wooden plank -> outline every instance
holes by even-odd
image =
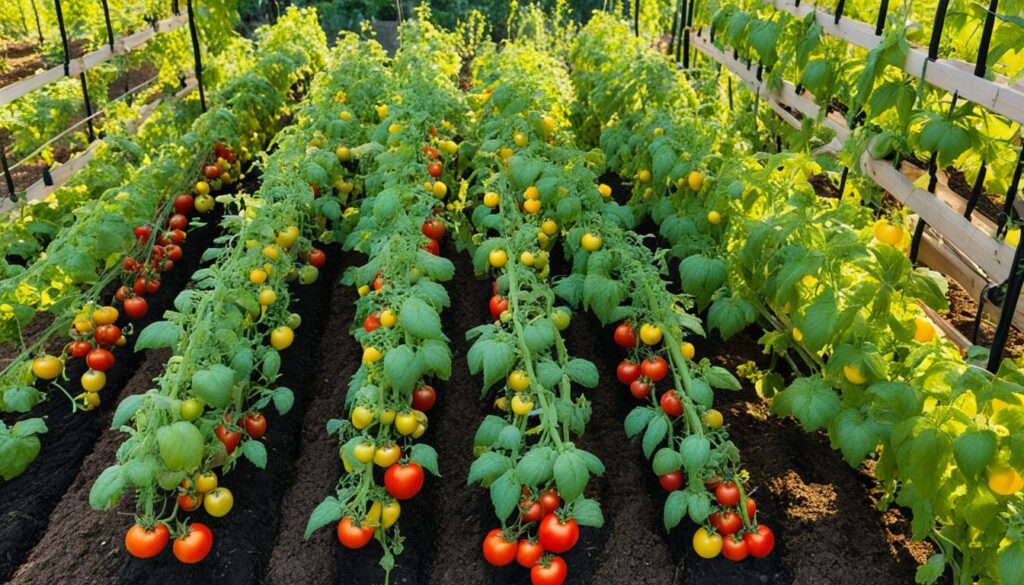
[[[107,45],[88,54],[73,59],[69,62],[68,77],[74,77],[117,56],[126,54],[149,40],[159,33],[176,30],[187,23],[187,15],[183,13],[159,21],[154,28],[147,28],[122,38],[115,42],[113,50]],[[33,91],[65,77],[64,65],[61,64],[27,78],[0,88],[0,106],[7,104]]]
[[[974,66],[960,60],[946,59],[929,60],[926,51],[916,48],[911,48],[902,67],[909,74],[925,80],[932,85],[949,92],[959,91],[960,97],[980,105],[1017,123],[1024,123],[1024,84],[1007,85],[1005,77],[999,76],[1001,84],[973,75]],[[766,4],[801,18],[813,13],[818,24],[828,33],[867,50],[874,48],[880,41],[880,37],[874,34],[874,26],[848,18],[842,18],[837,25],[833,14],[806,3],[793,0],[761,0]]]
[[[936,326],[938,330],[937,334],[950,340],[963,352],[973,345],[969,339],[947,320],[938,313],[926,305],[920,304],[920,307]]]

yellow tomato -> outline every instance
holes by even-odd
[[[232,508],[234,502],[233,495],[227,487],[218,487],[204,496],[203,501],[204,508],[209,515],[215,517],[222,517],[228,514]]]
[[[396,500],[392,500],[383,506],[381,513],[381,527],[387,529],[394,525],[400,517],[401,509],[399,502]]]
[[[722,219],[721,215],[718,211],[712,210],[707,213],[707,221],[713,225],[717,225],[721,223]]]
[[[394,421],[396,417],[396,412],[392,409],[387,409],[382,411],[378,419],[381,425],[386,426],[391,425]]]
[[[375,452],[373,460],[376,465],[386,468],[395,463],[401,458],[401,448],[396,444],[391,444],[378,447]]]
[[[714,409],[709,409],[703,414],[703,419],[710,429],[717,429],[723,426],[724,418],[721,412]]]
[[[802,276],[801,280],[802,284],[806,287],[811,288],[817,285],[818,279],[814,275],[809,274]]]
[[[198,195],[194,201],[194,207],[197,212],[202,213],[206,213],[213,209],[215,202],[211,196],[207,195]]]
[[[701,527],[695,532],[692,543],[694,549],[701,558],[710,559],[717,557],[721,552],[723,545],[723,537],[715,532],[710,532],[705,528]]]
[[[523,251],[520,256],[520,262],[524,265],[530,267],[534,266],[535,261],[535,257],[533,253],[529,251]]]
[[[520,132],[516,132],[513,137],[513,140],[517,147],[525,147],[528,142],[527,136]]]
[[[859,365],[848,365],[843,367],[843,372],[846,379],[850,383],[859,385],[865,383],[867,379],[866,378],[861,371]]]
[[[438,145],[441,151],[447,154],[451,154],[455,153],[459,149],[459,145],[453,141],[449,140],[443,140],[438,143]]]
[[[339,118],[343,121],[350,121],[353,117],[350,111],[345,110],[339,113]]]
[[[501,249],[496,249],[489,252],[488,260],[490,265],[495,268],[500,268],[504,266],[508,259],[507,253]]]
[[[432,187],[432,191],[435,197],[439,199],[445,197],[448,191],[447,185],[441,181],[436,181]]]
[[[683,342],[680,347],[681,353],[683,357],[689,360],[693,359],[695,355],[695,347],[692,343],[688,342]]]
[[[102,390],[106,383],[106,376],[104,372],[96,370],[90,369],[81,376],[81,384],[84,390],[94,393]]]
[[[606,184],[602,183],[598,185],[598,189],[601,195],[606,198],[611,197],[612,193],[612,188]]]
[[[654,345],[658,343],[662,340],[662,331],[660,327],[652,324],[644,323],[640,329],[640,335],[641,341],[647,345]]]
[[[533,402],[523,398],[522,395],[516,394],[511,401],[511,407],[514,413],[519,416],[524,416],[533,410],[534,404]]]
[[[494,208],[498,206],[500,201],[500,197],[498,193],[491,191],[485,193],[483,200],[484,205],[489,208]]]
[[[208,195],[210,192],[210,188],[209,184],[205,181],[198,181],[195,186],[195,191],[197,195],[202,196]]]
[[[639,181],[645,183],[650,181],[652,177],[651,173],[648,169],[644,169],[638,172],[638,177]]]
[[[388,128],[388,132],[392,134],[396,133],[402,130],[402,125],[401,125],[397,123],[391,123]]]
[[[504,397],[498,397],[494,403],[495,408],[501,411],[506,412],[508,411],[508,400]]]
[[[379,318],[382,326],[386,328],[391,328],[395,326],[397,321],[397,317],[392,311],[388,310],[381,311],[381,313]]]
[[[1017,247],[1020,241],[1020,228],[1012,228],[1007,231],[1004,241],[1009,245],[1013,247]]]
[[[989,467],[987,471],[989,489],[1000,496],[1010,496],[1024,489],[1024,478],[1014,469],[1006,465],[998,465]]]
[[[915,330],[914,339],[919,342],[924,343],[932,341],[935,336],[935,328],[930,320],[920,317],[915,317]]]
[[[39,379],[48,380],[56,379],[62,372],[64,365],[60,359],[52,355],[44,355],[33,360],[31,369],[33,374]]]
[[[350,149],[344,146],[339,146],[335,149],[335,153],[340,162],[345,162],[349,161],[351,157],[351,153]]]
[[[542,231],[538,231],[538,243],[541,248],[545,248],[549,241],[549,236]]]
[[[363,520],[363,524],[379,524],[382,510],[382,506],[380,502],[374,501]]]
[[[530,380],[528,375],[523,370],[515,370],[509,374],[507,382],[509,387],[516,392],[522,392],[530,387]]]
[[[366,296],[370,292],[370,288],[369,285],[361,285],[357,290],[358,293],[360,297]]]
[[[553,219],[547,219],[542,222],[541,226],[541,230],[545,235],[551,236],[558,232],[558,225]]]
[[[364,464],[368,463],[372,461],[376,450],[375,446],[372,443],[364,442],[354,447],[353,452],[355,459]]]
[[[276,350],[280,351],[289,347],[294,342],[294,332],[289,326],[279,326],[272,331],[271,336],[271,344]]]
[[[385,104],[375,106],[375,110],[378,116],[378,118],[382,120],[387,117],[388,113],[388,106]]]
[[[890,223],[885,219],[879,219],[875,224],[873,229],[875,238],[884,243],[895,246],[901,245],[903,238],[903,231],[902,227]]]
[[[375,347],[370,347],[364,348],[362,359],[363,363],[367,364],[371,364],[376,362],[380,360],[383,356],[382,352]]]
[[[500,149],[500,155],[503,161],[507,161],[511,158],[513,154],[513,149],[505,147]]]
[[[117,321],[119,314],[118,310],[111,306],[104,306],[93,312],[92,319],[95,324],[99,326],[112,324]]]
[[[280,251],[277,245],[269,244],[262,249],[263,256],[272,261],[279,259]]]
[[[258,298],[258,303],[263,306],[268,306],[274,303],[277,297],[276,292],[271,288],[267,287],[262,289],[259,293]]]
[[[94,392],[85,392],[75,397],[76,401],[80,404],[83,410],[88,411],[93,410],[101,404],[101,398],[99,394]]]
[[[687,182],[690,189],[694,191],[700,191],[702,187],[704,178],[702,174],[698,171],[691,171],[687,178]]]
[[[541,119],[542,126],[544,130],[545,135],[549,135],[554,131],[555,127],[555,123],[554,119],[549,116],[544,115]]]
[[[792,333],[793,339],[798,342],[800,342],[803,340],[803,336],[802,331],[798,328],[794,327]]]
[[[418,439],[426,432],[427,428],[425,424],[418,423],[416,428],[411,435],[414,439]]]
[[[597,250],[601,247],[602,241],[601,236],[588,232],[581,237],[581,244],[585,250],[592,252]]]
[[[207,493],[212,491],[218,487],[218,479],[216,474],[210,470],[197,475],[195,479],[195,490],[199,493]]]
[[[406,436],[412,434],[415,430],[418,424],[419,424],[414,414],[410,412],[405,412],[397,415],[394,422],[395,428],[401,435]]]
[[[299,230],[295,225],[286,227],[286,228],[277,234],[277,241],[285,250],[290,249],[300,235]]]
[[[524,192],[522,197],[526,200],[539,200],[539,192],[536,186],[529,186]]]
[[[366,428],[375,421],[375,417],[374,412],[364,406],[360,405],[353,408],[350,419],[353,425],[358,431]]]
[[[73,327],[80,333],[87,333],[93,331],[93,326],[92,322],[88,319],[82,318],[78,318],[74,320]]]
[[[542,206],[541,202],[538,200],[527,200],[523,206],[524,211],[530,214],[535,214],[539,212]]]

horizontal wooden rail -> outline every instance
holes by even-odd
[[[160,33],[173,31],[187,24],[187,15],[179,14],[159,21],[153,26],[116,40],[112,49],[108,44],[93,52],[71,60],[67,74],[65,74],[63,63],[22,80],[0,88],[0,106],[10,103],[16,99],[62,78],[76,76],[118,56],[127,54]]]
[[[934,194],[914,186],[913,181],[922,171],[905,163],[898,170],[888,161],[873,159],[866,151],[860,161],[860,171],[913,211],[930,226],[933,236],[924,240],[919,260],[935,269],[947,274],[959,283],[975,298],[979,298],[989,282],[1001,283],[1008,276],[1015,249],[994,237],[995,224],[976,212],[970,221],[962,215],[966,202],[957,194],[944,186]],[[788,123],[799,129],[801,121],[793,112],[816,119],[821,110],[806,94],[797,94],[794,85],[784,81],[782,91],[769,91],[762,81],[756,79],[756,72],[749,66],[711,44],[705,30],[690,38],[694,47],[735,74],[756,92]],[[832,153],[841,151],[850,132],[841,118],[831,115],[823,118],[822,124],[836,132],[836,137],[822,149]],[[1019,303],[1014,315],[1014,324],[1024,330],[1024,303]],[[988,314],[999,317],[998,307],[986,307]]]
[[[955,59],[945,59],[929,60],[927,51],[911,47],[902,69],[911,75],[923,79],[930,84],[951,93],[958,91],[960,97],[980,105],[1015,122],[1024,124],[1024,84],[1009,85],[1006,77],[997,75],[996,82],[974,75],[974,65]],[[873,49],[882,38],[874,34],[874,26],[848,18],[841,18],[837,23],[834,15],[818,7],[794,0],[760,0],[764,3],[801,19],[813,13],[816,21],[827,33],[867,50]]]
[[[99,139],[94,141],[83,151],[64,163],[51,170],[52,185],[46,185],[43,179],[39,179],[24,191],[24,201],[28,203],[35,203],[41,201],[62,186],[87,165],[95,155],[103,140]],[[128,122],[125,127],[125,135],[133,135],[156,110],[164,102],[175,104],[197,88],[197,83],[194,77],[187,80],[185,87],[171,97],[160,100],[156,100],[142,107],[134,120]],[[17,207],[19,203],[6,199],[0,200],[0,214],[5,213]]]

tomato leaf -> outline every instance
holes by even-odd
[[[421,466],[435,476],[440,476],[437,461],[437,452],[430,446],[423,443],[416,443],[412,448],[410,454],[410,459]]]
[[[691,434],[684,439],[680,446],[681,462],[688,472],[694,473],[698,472],[707,464],[710,459],[711,451],[711,446],[708,440],[703,437]]]
[[[539,354],[554,344],[557,331],[550,319],[544,318],[529,324],[523,328],[523,335],[527,346],[530,351]]]
[[[579,455],[573,451],[565,451],[559,455],[555,462],[553,474],[559,494],[567,501],[571,501],[583,493],[589,478],[589,472],[585,463]]]
[[[798,378],[788,387],[777,394],[772,403],[771,409],[780,416],[792,416],[798,419],[805,431],[812,432],[824,427],[840,412],[840,400],[829,383],[820,377],[806,378]]]
[[[490,492],[491,500],[495,510],[496,515],[502,522],[516,509],[521,493],[521,485],[516,475],[515,470],[510,468],[490,485]]]
[[[695,296],[698,303],[698,308],[702,311],[709,303],[713,294],[726,283],[727,269],[725,262],[719,258],[709,258],[701,254],[694,254],[681,261],[679,265],[679,275],[684,291]]]
[[[976,485],[968,490],[967,497],[961,500],[962,504],[958,508],[969,526],[983,532],[990,528],[992,522],[1000,512],[1001,506],[994,493],[985,486]]]
[[[288,413],[291,409],[294,403],[294,394],[292,390],[286,387],[279,387],[274,390],[272,395],[275,408],[279,414],[283,415]]]
[[[513,349],[509,344],[490,339],[479,339],[470,349],[467,355],[467,359],[471,374],[475,374],[483,370],[484,376],[483,392],[486,392],[495,383],[506,378],[511,368],[514,355]]]
[[[424,250],[417,250],[416,265],[427,276],[432,280],[442,282],[450,280],[454,275],[455,268],[453,263],[449,260],[441,256],[436,256]]]
[[[580,449],[576,449],[575,453],[583,460],[587,468],[591,474],[599,476],[604,474],[605,470],[605,466],[597,456],[587,451]]]
[[[499,433],[495,444],[500,447],[508,451],[512,451],[519,446],[522,440],[522,433],[519,428],[512,424],[507,424]]]
[[[847,463],[852,466],[857,466],[869,453],[873,452],[881,440],[883,427],[876,421],[863,415],[856,408],[843,408],[829,433],[834,443],[838,445]]]
[[[216,408],[224,408],[230,403],[233,386],[235,382],[235,372],[230,368],[221,364],[216,364],[208,368],[195,372],[191,378],[192,390],[194,394],[208,404]]]
[[[7,389],[3,391],[0,405],[4,405],[6,411],[24,413],[31,411],[31,409],[45,398],[45,394],[39,391],[35,387],[24,385],[19,385]]]
[[[331,523],[340,521],[343,515],[343,507],[340,501],[334,496],[329,496],[322,501],[314,510],[310,516],[304,534],[304,539],[309,539],[315,531]]]
[[[662,447],[656,452],[652,461],[652,468],[655,474],[659,476],[674,472],[680,470],[683,465],[683,459],[679,452],[669,447]]]
[[[9,428],[0,420],[0,477],[8,481],[21,474],[37,457],[41,447],[37,434],[46,433],[48,429],[44,421],[39,418],[31,418],[18,422]]]
[[[803,342],[810,351],[817,351],[830,342],[836,329],[838,310],[835,292],[831,287],[825,287],[806,309],[802,315],[798,315],[795,320],[804,335]]]
[[[722,297],[713,302],[708,312],[707,320],[709,328],[719,330],[723,339],[726,340],[754,322],[756,318],[756,308],[746,300],[732,297]]]
[[[655,411],[651,408],[645,407],[635,407],[627,416],[624,423],[627,438],[633,438],[646,428],[655,415]]]
[[[498,436],[503,428],[508,424],[503,418],[493,415],[488,415],[478,428],[474,438],[474,447],[491,447],[497,440]]]
[[[472,463],[467,480],[467,485],[479,482],[483,487],[487,487],[498,478],[513,468],[513,462],[509,457],[492,451],[485,451]]]
[[[686,493],[688,497],[688,502],[687,507],[690,519],[697,524],[702,524],[711,513],[712,506],[710,494],[702,489],[698,492],[691,491],[681,492],[672,492],[675,493]]]
[[[409,333],[421,339],[446,339],[441,330],[440,316],[435,309],[418,297],[409,297],[401,306],[399,316],[399,325]]]
[[[260,469],[265,469],[267,462],[267,453],[265,445],[261,441],[253,439],[243,442],[242,447],[242,454],[255,466]]]
[[[269,381],[275,380],[280,371],[281,359],[279,352],[275,349],[269,347],[262,363],[261,371],[265,379]]]
[[[554,459],[554,450],[547,446],[539,446],[531,449],[521,458],[516,467],[517,475],[525,485],[535,486],[542,485],[553,477]]]
[[[172,348],[176,346],[183,333],[182,328],[177,324],[167,321],[155,321],[143,329],[139,334],[135,344],[135,351],[147,349]]]
[[[551,288],[557,296],[562,299],[573,308],[578,307],[582,299],[584,287],[584,278],[582,274],[578,273],[574,273],[557,281],[557,283]]]
[[[394,389],[401,394],[409,394],[421,376],[421,369],[415,353],[409,345],[401,345],[387,351],[383,360],[385,377]]]
[[[651,420],[644,435],[642,442],[643,451],[646,458],[650,458],[654,450],[662,441],[665,437],[669,428],[669,420],[664,416],[658,416]]]
[[[732,390],[741,390],[742,387],[739,381],[725,368],[718,366],[712,366],[704,373],[703,380],[713,388]]]
[[[572,512],[572,516],[576,521],[578,525],[597,528],[603,527],[604,519],[598,502],[585,498],[579,498],[573,503]]]
[[[1010,544],[998,552],[997,561],[999,576],[1004,583],[1019,583],[1024,582],[1024,543],[1017,541]]]
[[[137,394],[126,397],[119,403],[112,420],[111,429],[116,430],[127,423],[135,414],[142,405],[146,398],[146,394]]]
[[[125,485],[125,478],[120,465],[112,465],[103,471],[93,484],[90,490],[89,501],[92,508],[98,510],[107,510],[112,508],[117,505]]]
[[[708,384],[702,380],[696,378],[691,380],[691,384],[687,390],[687,395],[695,402],[705,408],[711,408],[713,401],[713,392]]]
[[[975,480],[983,469],[990,463],[996,454],[997,438],[994,432],[986,429],[962,434],[955,439],[952,446],[954,458],[962,473],[971,481]]]
[[[545,358],[539,361],[536,365],[535,369],[538,381],[544,388],[554,388],[561,383],[564,375],[562,369],[553,361]]]
[[[684,516],[687,514],[688,500],[687,492],[683,491],[674,491],[668,495],[665,502],[663,512],[663,522],[667,532],[679,525]]]
[[[625,284],[598,273],[590,272],[585,279],[583,289],[583,299],[585,307],[593,311],[603,324],[612,321],[612,313],[628,296]]]
[[[944,555],[940,553],[933,555],[923,564],[918,567],[915,574],[915,582],[920,585],[934,585],[944,573],[946,568],[946,564]],[[1021,577],[1024,578],[1024,573]]]
[[[576,358],[570,360],[566,365],[566,373],[570,379],[584,387],[589,388],[593,388],[597,387],[599,380],[599,373],[596,366],[591,362],[584,359]]]
[[[133,459],[124,464],[124,475],[127,480],[137,488],[144,489],[151,486],[159,469],[159,462],[153,455],[147,455],[141,459]]]
[[[424,375],[431,375],[443,380],[448,380],[451,375],[451,369],[452,365],[450,348],[445,342],[438,340],[425,340],[417,349],[417,357],[424,364],[425,368]]]

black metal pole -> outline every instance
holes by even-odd
[[[70,63],[70,52],[69,43],[65,26],[60,0],[54,0],[56,16],[57,16],[64,54],[64,60],[63,64],[64,68],[64,72],[66,76],[70,75],[69,65]]]
[[[677,63],[680,62],[684,38],[688,43],[688,37],[689,31],[687,23],[688,0],[681,0],[680,4],[681,8],[681,12],[680,33],[682,37],[676,44],[676,52],[675,59]],[[684,65],[684,66],[688,66],[688,58]],[[711,40],[713,43],[713,38]]]
[[[844,166],[838,191],[838,197],[841,201],[844,195],[849,173],[849,167]]]
[[[987,168],[984,162],[983,163],[978,174],[969,199],[965,208],[964,217],[970,219],[971,217],[983,190],[984,181],[987,173]]]
[[[634,5],[634,35],[639,37],[639,18],[640,4],[640,0],[635,0]]]
[[[114,35],[113,30],[111,25],[109,9],[108,0],[101,0],[102,5],[103,9],[108,40],[108,45],[113,52],[114,46]]]
[[[0,165],[2,168],[6,185],[8,190],[9,198],[13,201],[17,201],[17,197],[12,176],[7,162],[4,145],[0,145]]]
[[[172,12],[175,16],[176,15],[180,14],[179,0],[172,0]]]
[[[876,22],[875,35],[880,36],[884,30],[889,4],[889,0],[882,0],[880,6],[878,17]]]
[[[991,39],[993,33],[995,17],[998,6],[998,0],[991,0],[989,8],[986,16],[981,39],[980,41],[975,71],[975,75],[979,77],[984,77],[987,69],[987,61]]]
[[[41,22],[35,0],[31,0],[31,4],[35,22],[40,46],[44,45],[44,37],[41,26]]]
[[[929,46],[928,59],[935,61],[938,57],[938,50],[942,35],[946,14],[948,7],[948,0],[939,0],[933,24],[932,34]]]
[[[834,19],[834,23],[838,25],[842,17],[845,7],[845,0],[838,0],[837,6],[835,12]]]
[[[186,4],[191,38],[194,56],[195,69],[202,112],[206,112],[206,106],[204,88],[202,76],[203,71],[199,44],[198,31],[196,26],[193,5],[193,0],[187,0]]]
[[[1019,151],[1017,164],[1008,190],[1005,199],[1003,212],[999,228],[996,233],[1004,233],[1007,222],[1015,215],[1013,206],[1020,184],[1024,170],[1024,144]]]
[[[1001,307],[1001,311],[990,351],[988,363],[988,370],[992,372],[996,371],[1002,358],[1003,351],[1012,325],[1013,316],[1018,302],[1024,282],[1024,239],[1017,245],[1008,278],[1005,297]]]
[[[79,74],[85,110],[87,130],[90,142],[94,141],[96,137],[92,119],[93,114],[88,91],[88,88],[85,71],[79,72]]]
[[[670,56],[673,52],[673,48],[677,41],[678,36],[677,33],[680,16],[679,12],[681,7],[677,4],[673,14],[672,22],[670,32],[671,36],[669,45],[666,53]]]

